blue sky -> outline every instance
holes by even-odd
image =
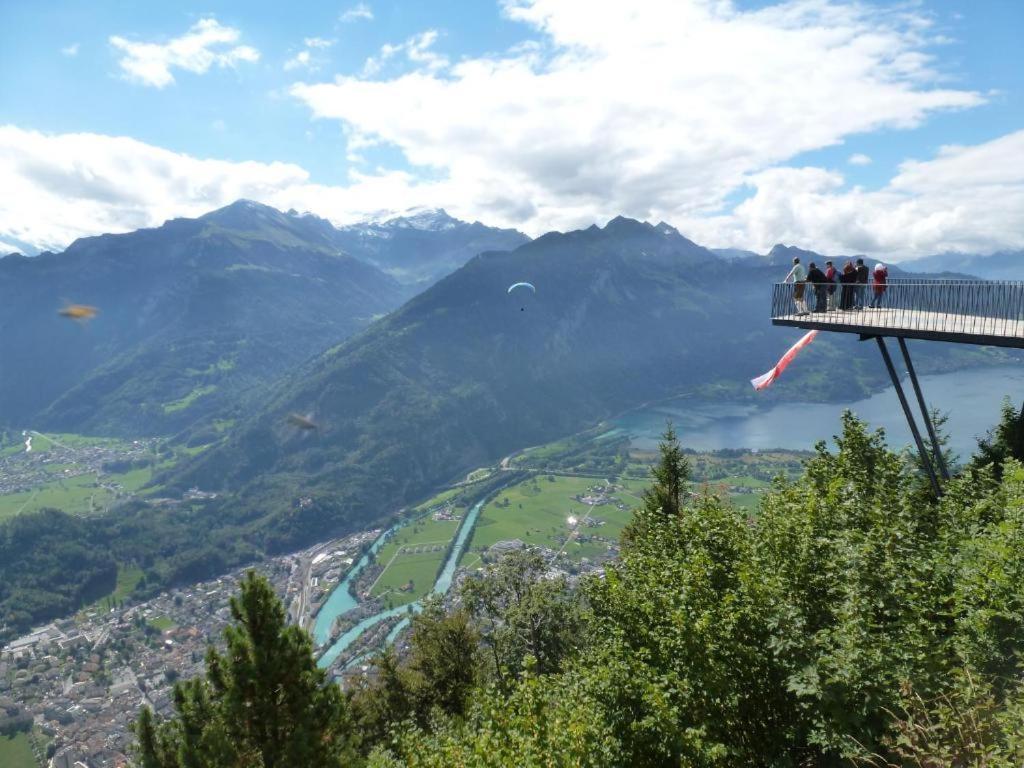
[[[234,2],[174,3],[70,2],[26,3],[1,0],[0,22],[0,169],[17,193],[0,210],[0,250],[64,247],[73,237],[158,223],[171,215],[194,215],[244,194],[281,207],[310,209],[339,223],[413,206],[445,206],[457,215],[536,233],[604,222],[618,213],[671,223],[707,245],[765,249],[778,240],[826,251],[855,250],[902,258],[946,250],[990,251],[1024,246],[1024,46],[1024,2],[1005,0],[909,2],[638,0],[627,8],[572,0],[476,0],[464,2]]]

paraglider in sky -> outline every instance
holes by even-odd
[[[756,390],[761,390],[766,388],[772,384],[781,374],[803,348],[810,344],[818,333],[816,329],[807,333],[797,342],[783,355],[775,366],[766,373],[751,380],[751,383]]]
[[[319,430],[319,425],[307,417],[296,413],[291,413],[287,418],[289,424],[301,430],[306,431]]]
[[[513,291],[529,289],[531,291],[535,294],[536,290],[535,286],[531,283],[527,282],[518,282],[513,284],[508,288],[507,293],[511,295]],[[525,311],[525,307],[521,307],[521,311]]]
[[[58,315],[78,321],[87,321],[95,317],[98,313],[98,309],[92,306],[75,304],[69,304],[58,311]]]

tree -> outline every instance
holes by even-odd
[[[552,674],[560,670],[565,659],[575,654],[582,645],[585,637],[585,620],[580,600],[568,587],[564,578],[553,579],[543,578],[548,567],[543,557],[534,551],[522,550],[509,553],[483,575],[465,581],[460,596],[480,632],[489,672],[503,690],[507,690],[512,682],[522,675],[527,657],[531,659],[538,674]]]
[[[672,517],[680,514],[687,491],[687,486],[690,476],[690,467],[671,422],[669,422],[659,444],[660,460],[652,469],[654,483],[643,495],[645,509],[649,512]]]
[[[236,767],[285,768],[298,765],[343,766],[353,753],[354,742],[348,705],[338,686],[326,684],[325,673],[316,667],[311,639],[303,629],[286,625],[283,605],[265,579],[250,570],[241,583],[241,593],[230,602],[233,623],[225,631],[226,650],[223,654],[210,647],[206,660],[206,677],[174,685],[175,717],[159,723],[145,707],[136,722],[137,752],[141,768],[232,768]]]
[[[978,452],[971,465],[974,469],[991,463],[996,480],[1001,479],[1005,461],[1010,458],[1024,462],[1024,405],[1018,412],[1007,397],[1003,403],[1001,411],[1001,421],[986,437],[978,440]]]
[[[459,717],[465,713],[472,692],[479,681],[479,638],[464,610],[447,615],[439,599],[428,597],[421,612],[411,618],[410,650],[405,660],[401,662],[390,648],[378,655],[374,662],[376,675],[360,682],[351,701],[355,718],[362,736],[364,752],[387,742],[392,731],[407,720],[424,729],[429,729],[438,716]]]

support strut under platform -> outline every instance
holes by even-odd
[[[944,480],[948,481],[950,477],[946,463],[927,407],[910,357],[906,341],[903,337],[898,337],[898,341],[910,377],[929,437],[936,466]]]
[[[925,447],[908,402],[886,346],[883,337],[875,336],[876,340],[902,407],[921,459],[922,464],[925,469],[936,496],[941,496],[942,492],[930,457]],[[923,398],[918,391],[919,401],[924,411]],[[937,447],[937,443],[932,438],[933,446]],[[924,418],[928,421],[927,411]],[[913,379],[916,387],[916,375]]]

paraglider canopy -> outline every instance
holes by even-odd
[[[523,287],[528,288],[536,294],[536,289],[534,285],[528,282],[518,282],[511,285],[508,289],[507,293],[511,294],[515,289]]]

